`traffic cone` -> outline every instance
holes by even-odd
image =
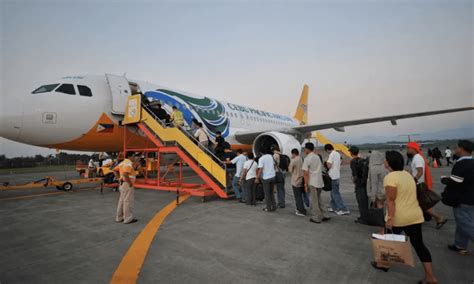
[[[438,164],[436,160],[434,160],[433,164],[433,168],[438,168]]]

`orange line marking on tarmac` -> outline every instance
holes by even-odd
[[[177,206],[176,201],[174,201],[158,212],[146,226],[134,241],[123,258],[115,272],[109,284],[135,283],[137,282],[140,271],[151,244],[158,230],[165,219]],[[180,197],[180,204],[190,197],[188,195],[184,195]]]
[[[45,193],[35,194],[23,196],[10,197],[6,198],[1,198],[0,201],[13,200],[25,199],[37,197],[42,196],[57,195],[69,193],[69,192],[51,192],[49,193]],[[70,193],[85,191],[95,189],[98,187],[94,187],[92,188],[87,188],[75,190],[70,192]]]

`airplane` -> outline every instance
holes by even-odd
[[[0,115],[0,136],[15,141],[27,144],[55,149],[100,152],[118,152],[123,149],[125,128],[121,125],[123,119],[128,97],[133,94],[144,94],[150,101],[159,100],[167,111],[171,113],[171,107],[176,106],[183,112],[186,125],[190,125],[193,117],[202,122],[209,136],[214,137],[219,130],[233,149],[241,148],[256,153],[264,152],[270,147],[277,145],[283,154],[290,155],[290,151],[294,148],[300,149],[302,141],[308,134],[318,130],[329,129],[344,131],[344,127],[385,121],[390,121],[392,125],[397,125],[397,120],[418,117],[473,110],[473,106],[439,110],[333,122],[321,124],[308,124],[307,118],[308,108],[308,86],[304,85],[294,116],[290,117],[283,115],[171,89],[150,83],[128,79],[124,76],[107,74],[101,75],[68,76],[42,84],[37,88],[28,92],[26,99],[22,105],[22,113]],[[138,131],[127,127],[127,136],[132,135],[131,146],[141,147],[146,144],[147,138]]]

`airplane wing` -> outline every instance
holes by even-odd
[[[435,115],[449,113],[465,111],[474,110],[474,106],[460,108],[439,110],[433,111],[421,112],[397,115],[376,117],[361,119],[327,123],[319,124],[313,124],[297,126],[292,128],[279,130],[279,132],[290,134],[305,133],[313,131],[328,129],[334,128],[337,131],[344,131],[344,127],[349,126],[359,125],[380,122],[386,121],[390,121],[392,125],[397,125],[397,120],[411,118]],[[248,132],[237,132],[235,135],[237,140],[243,143],[252,140],[257,136],[262,133],[267,131],[258,131]]]

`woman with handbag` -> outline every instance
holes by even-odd
[[[411,164],[411,172],[416,182],[419,192],[423,194],[427,190],[432,192],[433,185],[431,173],[428,164],[423,156],[421,149],[418,143],[414,142],[409,142],[407,145],[407,154],[413,157]],[[435,213],[432,208],[435,204],[431,204],[434,205],[428,208],[423,208],[425,213],[428,217],[427,222],[432,218],[436,219],[436,229],[441,229],[448,220],[442,216]]]
[[[386,151],[385,167],[391,172],[384,178],[384,186],[386,194],[387,209],[385,227],[392,230],[394,234],[401,234],[403,231],[409,238],[411,243],[423,265],[425,273],[425,278],[418,283],[438,283],[433,273],[432,266],[432,260],[430,252],[424,244],[422,234],[422,225],[424,221],[423,214],[417,199],[416,185],[410,174],[404,170],[404,160],[402,155],[396,151]],[[383,264],[372,262],[373,267],[384,271],[388,271],[389,267]]]

